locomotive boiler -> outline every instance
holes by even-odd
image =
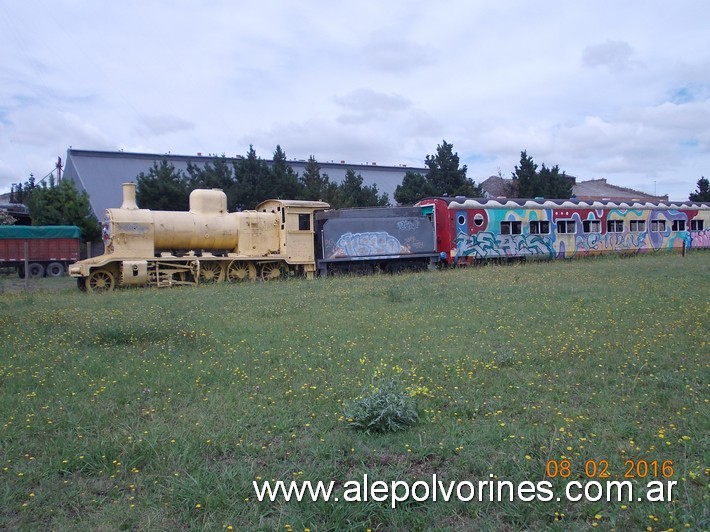
[[[314,251],[314,212],[330,207],[327,203],[317,201],[269,200],[260,203],[255,210],[227,213],[225,192],[217,189],[199,189],[191,191],[188,212],[158,211],[138,208],[135,199],[135,184],[126,182],[123,186],[123,204],[119,209],[107,209],[102,226],[105,254],[74,263],[69,269],[69,274],[77,279],[79,288],[94,291],[112,290],[115,286],[154,286],[193,285],[207,282],[238,281],[253,279],[272,280],[284,275],[302,274],[310,278],[316,270]]]

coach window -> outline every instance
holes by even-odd
[[[679,231],[685,231],[686,229],[685,220],[673,220],[672,225],[672,231],[676,232]]]
[[[692,219],[691,222],[691,231],[703,231],[704,229],[704,220],[702,219]]]
[[[610,233],[622,233],[623,231],[623,221],[621,220],[607,220],[607,232]]]
[[[651,231],[654,232],[664,232],[666,227],[666,221],[664,220],[651,220]]]
[[[633,232],[641,232],[645,231],[645,220],[631,220],[630,223],[630,231]]]
[[[299,230],[305,231],[309,231],[311,229],[310,220],[310,214],[298,214],[299,228]]]
[[[518,234],[522,234],[522,223],[519,221],[504,221],[500,223],[500,229],[501,235]]]
[[[576,231],[576,225],[574,220],[558,220],[556,226],[557,224],[557,234],[574,234]]]
[[[475,226],[479,227],[483,225],[484,221],[484,218],[482,214],[478,213],[476,213],[473,218],[473,222]]]
[[[583,220],[583,233],[600,233],[601,231],[600,220]]]
[[[549,234],[550,230],[549,221],[529,221],[529,230],[530,234]]]

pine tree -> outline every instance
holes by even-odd
[[[389,204],[389,199],[387,194],[379,195],[376,183],[371,186],[363,185],[363,179],[361,174],[356,174],[353,169],[347,169],[344,180],[338,186],[335,201],[330,207],[337,208],[370,207],[377,206],[385,206]]]
[[[278,144],[273,155],[273,160],[271,168],[272,178],[274,187],[272,197],[276,198],[293,199],[303,196],[303,188],[297,175],[287,161],[286,154]]]
[[[483,193],[481,187],[472,180],[466,177],[467,165],[460,166],[460,160],[458,154],[453,152],[453,145],[443,140],[441,145],[437,145],[437,155],[426,155],[425,162],[428,170],[423,183],[421,175],[410,172],[406,173],[402,183],[395,191],[395,199],[402,204],[411,204],[427,196],[453,196],[480,197]]]
[[[437,195],[432,184],[431,186],[424,175],[408,170],[405,175],[401,184],[396,187],[394,194],[394,198],[400,205],[412,205],[424,198]]]
[[[308,160],[303,173],[299,180],[303,188],[303,199],[316,201],[319,200],[328,201],[328,198],[333,199],[338,186],[330,182],[329,177],[326,173],[321,174],[321,168],[313,155],[311,155]]]
[[[537,166],[533,161],[532,157],[527,155],[527,151],[521,151],[520,166],[515,166],[515,171],[512,176],[517,196],[523,198],[531,198],[536,196],[535,192],[538,187],[538,181]]]
[[[697,188],[695,192],[690,193],[689,197],[690,201],[699,202],[710,202],[710,181],[703,176],[699,179],[697,183]]]
[[[538,197],[558,199],[566,199],[571,197],[573,180],[566,176],[565,172],[560,173],[558,164],[549,169],[543,162],[539,172],[537,170],[538,166],[533,161],[532,156],[528,156],[526,151],[521,152],[520,166],[516,166],[513,175],[513,187],[516,195],[521,198],[534,198]]]
[[[471,180],[466,177],[467,170],[467,166],[460,167],[460,162],[458,154],[453,152],[453,145],[443,140],[441,145],[437,145],[437,153],[433,156],[427,155],[425,161],[426,166],[428,167],[427,180],[434,190],[436,195],[447,196],[472,196],[476,194],[475,185]]]
[[[176,169],[172,163],[168,163],[167,159],[163,159],[160,163],[154,162],[147,174],[142,172],[137,176],[136,201],[140,208],[155,210],[185,211],[189,210],[189,197],[190,189],[189,180],[181,171]]]
[[[236,178],[236,184],[237,210],[246,209],[254,209],[260,202],[273,197],[273,186],[272,175],[268,166],[265,161],[258,157],[252,145],[251,144],[246,158],[235,161],[234,166]]]
[[[207,163],[202,167],[192,164],[192,162],[188,162],[187,172],[189,179],[188,189],[193,190],[199,188],[205,188],[210,189],[214,188],[221,189],[226,194],[228,210],[233,211],[238,199],[236,195],[236,182],[234,176],[233,166],[230,165],[224,153],[222,156],[215,157],[212,163]]]
[[[539,189],[535,195],[547,198],[560,199],[566,199],[571,197],[572,193],[572,181],[566,176],[564,172],[560,173],[558,164],[548,169],[543,162],[538,177],[538,183]]]

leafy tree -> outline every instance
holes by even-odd
[[[387,193],[380,195],[375,184],[371,186],[363,185],[363,177],[352,169],[347,169],[344,180],[338,185],[334,203],[330,207],[337,208],[368,207],[375,206],[385,206],[389,204],[389,199]]]
[[[28,208],[33,225],[74,225],[80,228],[84,241],[99,241],[101,234],[99,224],[92,211],[87,192],[78,192],[73,181],[65,180],[56,185],[54,179],[50,177],[49,184],[32,187],[24,202]]]
[[[273,191],[270,197],[292,199],[303,196],[303,187],[297,175],[287,161],[286,154],[278,144],[273,155],[273,161],[270,169],[272,175]]]
[[[702,176],[697,183],[697,187],[696,191],[692,192],[689,196],[690,201],[699,202],[710,202],[710,184],[709,180]]]
[[[395,198],[400,203],[413,203],[426,196],[456,196],[479,197],[483,194],[481,187],[472,180],[466,177],[467,165],[460,166],[460,160],[458,154],[453,152],[453,145],[443,140],[441,145],[437,145],[437,154],[426,156],[425,163],[428,168],[424,183],[419,175],[407,171],[401,186],[396,189]]]
[[[142,172],[137,176],[136,201],[140,208],[159,210],[184,211],[189,210],[189,201],[190,185],[189,180],[182,171],[176,170],[173,164],[164,159],[160,163],[154,162],[147,174]]]
[[[538,173],[537,169],[538,167],[533,161],[532,156],[529,156],[525,150],[521,152],[520,166],[516,166],[512,175],[513,179],[513,185],[517,196],[523,198],[529,198],[540,197],[562,199],[571,197],[572,193],[572,180],[568,178],[564,172],[560,173],[558,165],[549,168],[543,163]]]
[[[406,205],[411,205],[424,198],[438,195],[433,186],[427,181],[426,177],[419,173],[408,170],[405,175],[401,184],[396,187],[394,194],[394,198],[399,204]]]

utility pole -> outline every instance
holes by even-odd
[[[62,175],[62,161],[61,157],[58,157],[57,166],[56,165],[57,171],[57,184],[61,183]]]

